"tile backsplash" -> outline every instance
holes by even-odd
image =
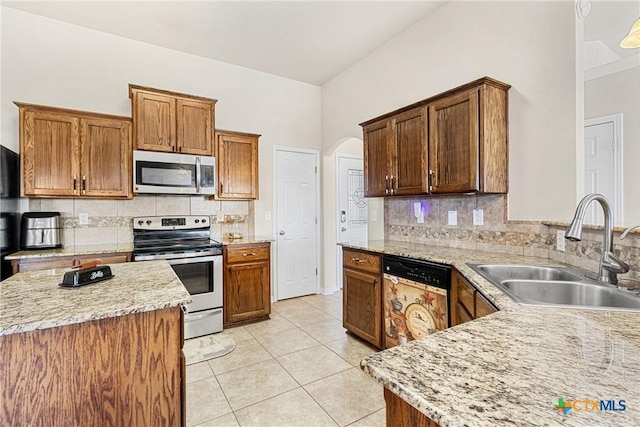
[[[133,241],[132,217],[163,215],[205,215],[210,218],[212,238],[218,239],[225,233],[229,232],[234,223],[238,223],[238,230],[246,235],[253,234],[253,201],[225,201],[209,200],[201,196],[153,196],[137,196],[130,200],[53,199],[29,199],[29,211],[56,211],[61,213],[63,228],[63,245],[74,245],[128,243]],[[79,213],[87,213],[89,218],[88,224],[82,226],[79,221]]]
[[[565,252],[556,251],[556,238],[558,230],[566,230],[567,225],[529,221],[508,221],[507,195],[499,195],[470,195],[431,197],[386,198],[384,203],[385,215],[385,239],[412,242],[435,245],[541,257],[565,263],[593,272],[597,272],[600,258],[603,234],[602,229],[584,228],[582,242],[566,242]],[[631,233],[625,240],[620,240],[620,232],[617,228],[614,237],[614,252],[630,265],[631,271],[618,277],[640,280],[640,233]],[[473,209],[481,209],[483,213],[483,225],[473,225]],[[415,212],[415,203],[419,203],[424,216],[424,222],[419,224]],[[457,211],[457,225],[449,225],[449,211]]]

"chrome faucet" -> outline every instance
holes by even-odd
[[[625,238],[629,233],[635,229],[640,227],[640,225],[634,225],[636,226],[631,226],[626,229],[625,229],[620,238],[621,240]]]
[[[617,284],[617,274],[622,274],[629,271],[629,266],[617,256],[613,253],[613,219],[611,206],[605,197],[601,194],[596,193],[592,193],[587,195],[579,202],[573,219],[565,234],[565,238],[571,241],[580,241],[582,237],[582,231],[584,218],[588,205],[595,200],[599,202],[604,212],[604,237],[601,254],[598,276],[598,280],[604,282],[613,284]]]

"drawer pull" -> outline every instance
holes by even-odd
[[[364,261],[363,260],[358,258],[352,258],[351,261],[356,263],[360,263]]]
[[[256,254],[254,253],[245,253],[241,255],[245,257],[249,256],[253,256]]]

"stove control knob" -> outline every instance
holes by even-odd
[[[203,218],[201,221],[203,224],[207,222],[206,218]]]
[[[151,225],[152,221],[151,220],[147,220],[146,223],[147,225]]]
[[[143,221],[141,220],[139,220],[138,223],[138,225],[143,225]]]
[[[200,221],[199,219],[195,219],[194,221],[197,225]]]

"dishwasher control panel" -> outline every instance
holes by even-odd
[[[428,284],[446,289],[450,289],[451,275],[451,267],[446,265],[425,261],[407,258],[390,256],[385,256],[383,262],[383,273],[400,277],[421,283]]]

